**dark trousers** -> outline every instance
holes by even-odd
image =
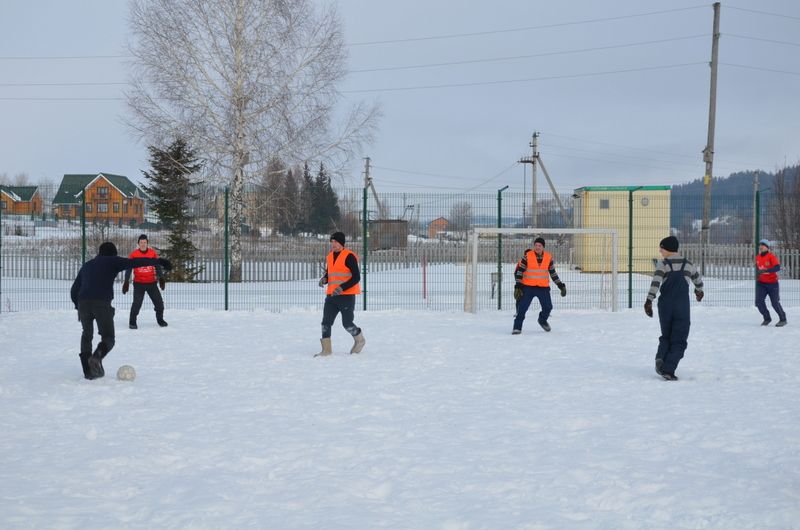
[[[767,283],[757,282],[756,291],[756,297],[755,304],[761,314],[765,320],[771,320],[771,316],[766,305],[766,297],[769,296],[771,304],[781,321],[786,321],[786,315],[780,303],[779,290],[779,283]]]
[[[361,333],[361,329],[354,324],[355,295],[341,295],[337,296],[327,296],[324,303],[323,318],[321,326],[322,330],[322,338],[330,338],[332,326],[335,321],[337,314],[341,313],[342,317],[342,325],[352,336],[356,336]]]
[[[549,287],[535,287],[524,285],[522,287],[522,297],[516,302],[516,312],[513,329],[522,329],[522,325],[528,310],[534,298],[538,298],[541,306],[541,310],[538,317],[538,323],[546,323],[552,310],[552,304]]]
[[[661,331],[656,357],[664,362],[663,368],[664,372],[674,373],[687,348],[690,325],[690,311],[687,297],[686,304],[658,303],[658,312]]]
[[[101,300],[80,300],[78,304],[78,312],[82,327],[81,344],[81,354],[89,355],[93,352],[92,345],[94,330],[94,322],[97,322],[98,333],[101,338],[100,344],[104,345],[105,349],[104,355],[108,353],[113,347],[115,343],[114,316],[115,310],[109,301]]]
[[[145,292],[147,293],[153,304],[156,315],[156,319],[159,321],[163,320],[164,305],[157,283],[140,283],[134,282],[133,302],[130,311],[129,324],[135,324],[143,302]]]

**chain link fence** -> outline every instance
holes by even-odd
[[[532,202],[531,195],[500,190],[490,194],[369,193],[359,188],[338,191],[339,213],[330,225],[346,233],[349,247],[360,256],[363,294],[357,303],[362,310],[410,309],[463,310],[468,235],[474,227],[539,228],[608,228],[618,231],[619,308],[642,305],[649,285],[661,238],[673,233],[681,240],[681,252],[703,270],[708,292],[704,306],[752,307],[754,296],[754,255],[758,238],[774,235],[768,196],[756,210],[753,196],[713,196],[708,245],[701,243],[702,196],[675,195],[667,187],[587,188],[558,196],[542,195]],[[167,309],[259,309],[278,311],[299,308],[321,309],[325,292],[317,286],[329,248],[328,235],[301,231],[302,210],[292,205],[298,226],[292,227],[292,218],[282,217],[285,234],[276,230],[274,218],[263,211],[281,211],[281,201],[260,200],[258,194],[275,195],[253,186],[245,191],[245,217],[241,227],[242,281],[227,282],[231,254],[225,243],[231,227],[226,224],[224,190],[205,188],[192,206],[193,225],[189,237],[197,249],[192,265],[200,271],[191,283],[168,282],[164,294]],[[95,211],[95,216],[55,214],[50,204],[57,190],[40,188],[41,209],[29,212],[4,194],[0,220],[0,308],[1,312],[72,308],[68,290],[84,259],[93,258],[101,241],[112,240],[123,257],[135,249],[138,235],[146,232],[151,247],[161,254],[169,248],[169,231],[147,213],[140,219],[124,218],[125,206],[110,206],[105,217]],[[554,252],[557,271],[570,288],[567,298],[556,297],[556,308],[591,308],[596,275],[609,272],[592,270],[584,256],[609,252],[606,243],[577,242],[563,237],[547,236],[547,249]],[[513,309],[513,268],[533,238],[505,235],[500,238],[482,238],[479,256],[483,266],[501,272],[496,276],[487,273],[479,292],[478,309]],[[781,299],[786,306],[800,305],[800,249],[784,248],[778,240],[772,248],[782,262]],[[115,307],[127,311],[133,296],[123,294],[115,288]]]

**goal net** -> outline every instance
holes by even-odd
[[[514,309],[515,303],[513,298],[514,278],[514,269],[526,250],[532,249],[534,239],[541,236],[546,240],[545,251],[552,255],[557,274],[566,285],[567,291],[566,297],[560,297],[559,292],[551,282],[551,294],[555,308],[618,310],[618,280],[619,260],[617,231],[610,229],[483,228],[475,228],[469,235],[466,252],[464,302],[464,311],[474,313],[479,310],[494,309]]]

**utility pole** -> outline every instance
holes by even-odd
[[[539,134],[536,130],[533,134],[531,143],[529,144],[532,149],[532,155],[529,157],[524,157],[519,160],[519,163],[528,163],[532,165],[532,190],[531,213],[531,227],[535,228],[537,225],[537,161],[539,160],[538,141]]]
[[[712,43],[710,90],[710,97],[707,144],[703,152],[703,159],[705,163],[704,186],[703,216],[701,232],[701,274],[705,275],[705,259],[708,246],[710,242],[709,222],[711,203],[711,186],[713,175],[713,167],[717,81],[718,49],[720,30],[720,1],[713,4],[714,13]]]
[[[528,163],[532,165],[532,191],[533,193],[531,211],[532,227],[535,228],[537,219],[536,172],[537,165],[541,166],[545,177],[555,200],[559,208],[562,219],[566,228],[569,226],[569,221],[562,203],[556,191],[549,174],[538,151],[538,142],[539,132],[534,132],[531,144],[532,150],[532,157],[522,157],[518,162],[524,164]]]

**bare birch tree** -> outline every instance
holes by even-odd
[[[132,76],[127,98],[132,114],[131,125],[143,141],[162,146],[169,138],[184,137],[205,161],[206,179],[214,178],[231,187],[231,281],[241,281],[241,224],[244,213],[244,185],[265,175],[270,160],[277,158],[291,164],[309,160],[325,160],[328,167],[341,168],[371,135],[378,112],[376,107],[359,102],[343,114],[336,107],[343,100],[337,86],[346,74],[346,52],[339,19],[334,7],[319,9],[312,0],[130,0]]]

